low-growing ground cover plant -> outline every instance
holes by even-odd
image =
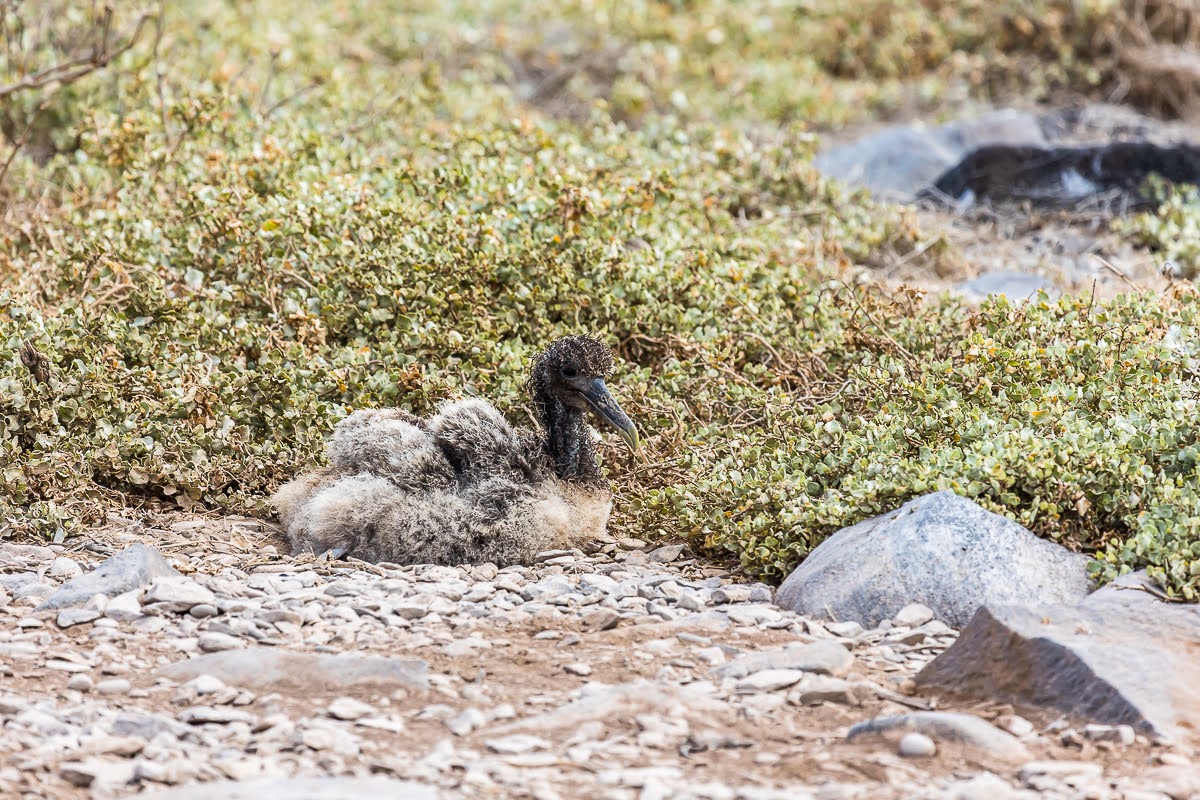
[[[949,488],[1054,539],[1095,553],[1099,577],[1147,566],[1172,594],[1195,600],[1200,578],[1196,392],[1197,300],[1191,288],[1101,302],[1088,296],[981,307],[872,288],[868,268],[887,252],[935,261],[952,253],[905,212],[828,184],[811,168],[812,124],[834,124],[892,103],[890,81],[937,73],[912,54],[856,68],[835,54],[774,58],[772,37],[867,22],[816,8],[712,3],[638,3],[640,17],[570,3],[545,16],[572,24],[517,25],[483,6],[315,4],[304,13],[269,0],[251,4],[183,4],[102,72],[9,107],[19,121],[53,120],[45,159],[12,158],[0,190],[0,532],[60,536],[128,505],[265,513],[264,498],[283,481],[320,460],[327,431],[354,408],[393,405],[426,414],[444,398],[484,393],[519,420],[529,357],[557,335],[592,331],[616,347],[623,395],[647,442],[641,457],[603,450],[617,496],[614,527],[635,536],[679,536],[739,559],[749,573],[778,580],[829,533],[925,492]],[[936,11],[930,52],[955,54],[981,34],[947,7],[894,5],[919,20]]]

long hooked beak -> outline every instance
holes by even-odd
[[[596,415],[617,429],[621,437],[632,451],[636,451],[641,440],[634,424],[623,411],[611,394],[603,379],[595,378],[582,391],[583,396]]]

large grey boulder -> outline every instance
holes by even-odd
[[[1010,603],[1067,603],[1080,601],[1088,594],[1087,557],[1040,538],[1011,520],[986,511],[973,502],[949,492],[939,492],[907,502],[900,509],[841,530],[819,545],[781,586],[774,601],[781,607],[809,616],[840,621],[852,620],[872,628],[911,603],[920,603],[933,610],[936,618],[960,629],[980,606]]]
[[[198,656],[159,668],[156,674],[181,683],[206,674],[215,677],[226,683],[256,690],[272,690],[291,689],[310,693],[338,691],[353,686],[396,686],[420,690],[428,689],[427,663],[421,659],[369,656],[350,653],[333,655],[304,653],[261,647],[231,650]]]
[[[112,597],[150,584],[157,577],[182,577],[156,550],[141,543],[135,543],[103,562],[90,572],[83,574],[64,583],[37,607],[36,611],[45,611],[85,604],[93,595],[100,594]]]
[[[1153,737],[1181,739],[1200,729],[1200,606],[1161,601],[1143,574],[1133,574],[1099,590],[1078,605],[1046,604],[1030,606],[988,605],[980,609],[955,642],[915,677],[918,687],[971,698],[1051,709],[1106,724],[1126,724]]]

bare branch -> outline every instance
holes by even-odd
[[[131,49],[137,42],[145,25],[152,15],[149,11],[143,12],[132,25],[114,39],[111,35],[112,8],[106,8],[103,13],[99,40],[90,52],[73,59],[54,65],[30,74],[17,81],[0,86],[0,99],[21,91],[38,88],[54,83],[67,84],[106,66],[114,59]]]

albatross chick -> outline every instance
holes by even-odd
[[[587,422],[588,412],[615,428],[632,450],[638,446],[638,431],[610,394],[603,378],[613,369],[612,353],[602,342],[581,335],[559,339],[535,359],[528,386],[541,429],[513,428],[494,406],[477,398],[446,403],[428,420],[397,409],[357,411],[336,426],[327,447],[331,466],[283,485],[272,498],[294,551],[351,556],[372,562],[456,564],[492,562],[500,566],[529,563],[539,551],[577,546],[604,533],[611,508],[611,493],[600,471]]]

